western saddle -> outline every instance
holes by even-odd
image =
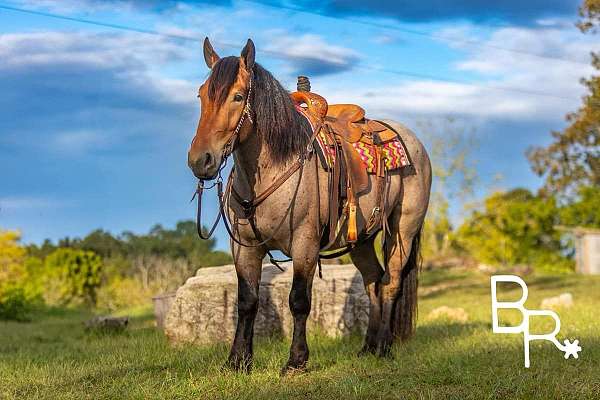
[[[327,241],[322,250],[326,250],[335,243],[342,226],[347,220],[347,234],[346,241],[351,245],[359,239],[357,224],[357,198],[369,189],[368,171],[354,145],[361,142],[374,148],[376,172],[375,187],[377,197],[375,206],[366,224],[364,233],[367,237],[381,229],[387,230],[385,212],[387,186],[389,182],[383,149],[385,143],[399,138],[398,134],[386,124],[365,118],[365,109],[355,104],[328,104],[323,97],[310,91],[310,84],[306,77],[298,77],[298,91],[291,93],[291,97],[297,108],[310,122],[322,145],[327,146],[335,155],[327,160],[328,155],[321,154],[327,161],[324,164],[329,171],[329,216]]]

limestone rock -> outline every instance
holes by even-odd
[[[457,322],[464,323],[468,322],[468,315],[463,308],[454,308],[446,306],[441,306],[433,310],[428,314],[427,319],[430,320],[444,319]]]
[[[563,293],[558,296],[546,298],[542,300],[540,308],[543,309],[550,309],[565,308],[569,308],[573,306],[573,298],[572,294],[567,292],[568,293]]]
[[[195,277],[188,279],[186,283],[178,289],[165,321],[165,333],[172,343],[205,343],[229,341],[234,337],[237,314],[237,279],[234,266],[228,266],[199,269]],[[308,323],[308,329],[313,332],[319,330],[330,336],[344,335],[354,331],[365,332],[368,319],[368,308],[369,304],[360,273],[353,265],[325,265],[323,269],[323,280],[315,276],[312,292],[312,307]],[[292,267],[290,263],[284,265],[286,271],[282,272],[272,265],[264,265],[259,293],[259,309],[255,324],[255,336],[283,335],[291,336],[293,325],[293,319],[289,310],[289,294],[292,278]]]

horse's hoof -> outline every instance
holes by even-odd
[[[362,348],[357,354],[358,357],[363,357],[371,355],[376,354],[376,347],[368,345],[365,344]]]
[[[222,372],[229,371],[244,373],[251,373],[252,361],[250,360],[244,360],[243,358],[231,357],[222,365],[221,370]]]
[[[280,373],[281,376],[291,376],[304,373],[307,371],[306,364],[306,362],[298,364],[288,362],[281,370]]]
[[[391,350],[391,344],[380,344],[377,349],[376,354],[378,357],[382,358],[386,358],[390,359],[394,357],[393,356]]]

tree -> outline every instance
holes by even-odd
[[[175,229],[166,229],[160,225],[153,226],[147,235],[137,235],[130,232],[125,232],[122,237],[125,242],[127,256],[135,258],[141,256],[157,256],[175,259],[180,258],[186,259],[197,268],[206,266],[221,265],[231,262],[231,258],[229,254],[221,251],[215,251],[214,247],[216,243],[214,239],[208,240],[200,240],[197,235],[195,222],[191,221],[181,221],[176,224]]]
[[[430,122],[420,124],[420,130],[423,134],[427,142],[432,164],[433,186],[424,231],[424,250],[425,256],[433,256],[446,255],[450,245],[450,236],[453,229],[450,216],[450,203],[454,200],[459,200],[465,205],[473,194],[477,176],[475,163],[470,157],[477,144],[474,137],[474,129],[463,126],[452,118],[445,118],[439,126],[435,126]]]
[[[560,215],[561,224],[566,226],[577,227],[600,228],[600,187],[592,187],[584,186],[579,188],[577,199],[569,204],[565,205],[561,210]]]
[[[555,199],[535,196],[526,189],[515,189],[504,193],[494,193],[485,200],[484,209],[473,213],[458,230],[455,239],[460,246],[474,256],[478,261],[498,266],[524,264],[531,265],[537,268],[552,271],[567,271],[572,269],[573,263],[566,255],[568,251],[566,244],[561,241],[561,234],[554,228],[558,221],[559,210]]]
[[[68,248],[60,248],[47,256],[45,260],[45,268],[47,276],[47,282],[51,287],[52,290],[47,290],[51,302],[57,302],[61,304],[76,304],[83,303],[89,306],[96,305],[96,291],[101,283],[102,261],[100,257],[93,252]]]
[[[579,11],[582,19],[577,26],[584,32],[593,31],[591,30],[597,29],[600,24],[600,0],[584,0],[582,5]]]
[[[101,229],[96,229],[80,240],[76,240],[73,246],[80,249],[91,251],[103,258],[115,257],[117,256],[124,255],[124,244],[110,233]]]
[[[207,240],[200,240],[197,235],[195,221],[179,221],[174,229],[167,229],[159,224],[153,226],[147,234],[135,234],[131,232],[125,232],[115,237],[109,232],[99,229],[93,231],[83,238],[72,238],[66,237],[59,240],[57,246],[47,239],[41,246],[33,244],[27,247],[29,254],[43,259],[51,253],[60,248],[70,248],[91,251],[100,256],[105,260],[117,261],[123,267],[123,261],[127,259],[132,260],[141,256],[156,256],[174,259],[184,258],[197,268],[207,266],[222,265],[231,262],[231,256],[226,252],[214,250],[216,243],[215,239]]]
[[[43,260],[46,256],[54,251],[58,248],[50,239],[45,239],[41,245],[31,244],[27,245],[27,251],[30,256],[35,257]]]
[[[26,249],[19,244],[20,236],[18,232],[0,230],[0,319],[26,320],[28,312],[39,300],[39,287],[35,286],[36,280],[32,273],[30,273],[28,266],[33,270],[35,266],[32,259],[27,258],[26,253]]]
[[[540,176],[545,176],[545,183],[543,193],[559,193],[568,198],[574,194],[579,186],[600,186],[600,74],[587,79],[582,79],[582,83],[587,87],[589,92],[583,99],[583,105],[575,112],[568,114],[566,118],[570,125],[563,132],[552,131],[553,142],[548,147],[535,147],[528,150],[527,154],[534,172]],[[585,0],[580,10],[582,20],[578,25],[583,33],[596,33],[600,24],[600,0]],[[600,54],[592,52],[592,65],[600,72]]]
[[[22,279],[25,273],[24,269],[22,267],[26,252],[24,248],[19,245],[20,236],[18,232],[10,231],[4,231],[0,230],[0,283],[2,285]]]

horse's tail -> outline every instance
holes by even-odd
[[[395,338],[399,338],[402,342],[409,339],[413,336],[416,328],[417,312],[417,301],[418,275],[421,263],[420,250],[422,225],[418,230],[413,239],[411,249],[408,260],[401,273],[401,287],[398,296],[395,301],[394,308],[394,317],[392,323],[392,332]]]

